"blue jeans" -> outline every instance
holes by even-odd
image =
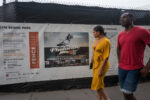
[[[132,70],[126,70],[119,68],[119,75],[120,89],[123,93],[131,94],[135,92],[139,81],[141,75],[140,74],[140,70],[142,69]]]

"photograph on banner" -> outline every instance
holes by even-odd
[[[44,35],[44,46],[45,64],[45,68],[56,67],[74,66],[78,66],[89,65],[89,37],[88,32],[45,32]]]
[[[117,34],[118,36],[118,32],[107,32],[106,36],[110,39],[116,36]]]

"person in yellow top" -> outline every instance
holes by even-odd
[[[110,100],[104,91],[104,78],[106,74],[107,70],[108,71],[110,64],[108,59],[109,57],[110,52],[110,48],[111,44],[109,39],[105,37],[106,33],[104,32],[104,28],[101,26],[96,26],[93,30],[93,34],[95,38],[95,40],[92,47],[93,53],[93,55],[91,61],[93,64],[93,77],[91,87],[92,90],[96,90],[98,94],[98,100],[102,100],[103,97],[104,99],[105,100]]]

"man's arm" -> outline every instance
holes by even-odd
[[[146,66],[149,72],[150,68],[150,57],[146,65]],[[150,44],[148,44],[148,45],[150,49]]]
[[[150,57],[146,65],[141,71],[141,75],[144,77],[146,77],[148,75],[150,68]],[[150,47],[150,44],[147,45]]]
[[[147,45],[150,47],[150,44]]]
[[[120,58],[121,48],[119,47],[117,47],[117,52],[118,64],[120,62]]]

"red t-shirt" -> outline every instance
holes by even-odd
[[[147,30],[143,28],[135,26],[133,29],[131,29],[127,34],[125,30],[121,31],[118,37],[117,46],[121,48],[121,52],[120,57],[119,67],[126,70],[132,70],[139,69],[143,67],[144,67],[143,59],[144,57],[144,51],[147,44],[150,44],[150,32]]]

